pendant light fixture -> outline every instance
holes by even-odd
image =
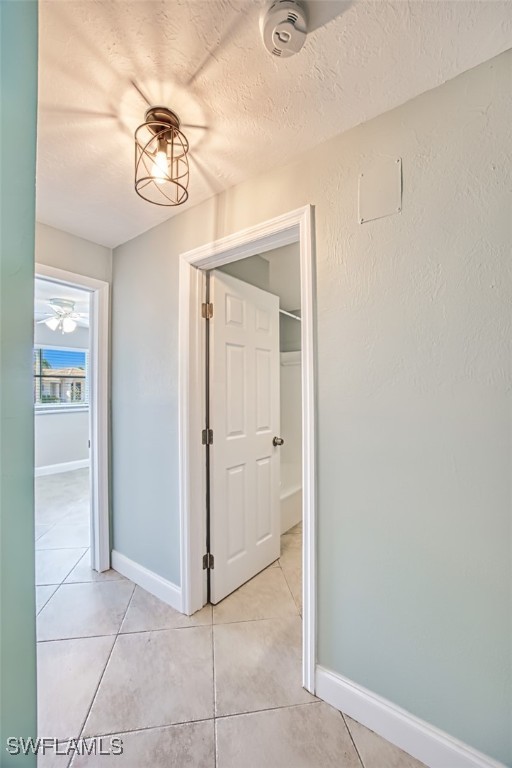
[[[174,112],[164,107],[150,107],[145,114],[145,122],[139,126],[135,132],[135,191],[144,199],[157,205],[166,206],[176,206],[184,203],[188,197],[189,170],[188,157],[189,143],[180,129],[180,120]]]

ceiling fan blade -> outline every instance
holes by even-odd
[[[58,317],[58,315],[54,312],[37,312],[36,310],[35,315],[37,315],[44,316],[42,320],[38,321],[39,322],[44,322],[44,320],[49,318]]]

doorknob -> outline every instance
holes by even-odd
[[[280,437],[275,436],[272,442],[274,447],[281,446],[284,444],[284,439]]]

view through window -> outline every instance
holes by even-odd
[[[88,405],[89,399],[88,374],[88,355],[86,350],[44,347],[34,349],[34,402],[37,407],[65,407],[83,405]]]

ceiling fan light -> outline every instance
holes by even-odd
[[[183,204],[188,198],[189,169],[188,158],[189,143],[181,131],[179,118],[175,113],[164,107],[152,107],[145,113],[145,122],[139,126],[135,132],[135,190],[140,197],[154,204],[164,206],[175,206]]]
[[[57,317],[50,317],[44,321],[46,325],[50,330],[55,331],[56,331],[59,325],[60,321],[61,320]]]
[[[74,331],[76,329],[77,325],[76,321],[68,317],[64,317],[62,320],[62,333],[70,333]]]

